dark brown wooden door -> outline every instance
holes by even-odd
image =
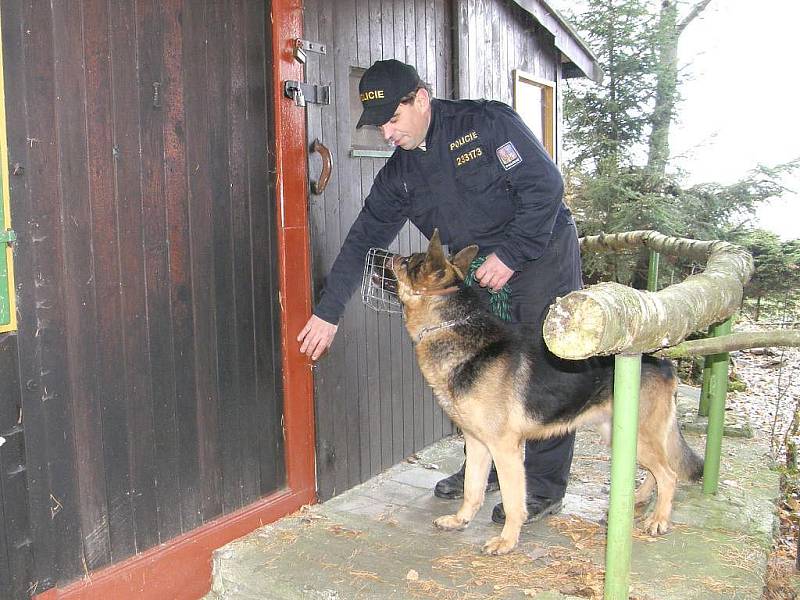
[[[394,58],[414,64],[421,76],[433,85],[435,96],[452,96],[451,5],[447,0],[335,0],[306,0],[305,5],[305,35],[308,40],[327,44],[327,55],[309,55],[306,70],[306,81],[331,86],[330,106],[309,105],[307,109],[309,143],[317,138],[332,151],[335,167],[327,190],[321,195],[310,195],[311,244],[313,257],[313,286],[317,298],[325,277],[385,158],[379,155],[387,147],[368,135],[356,134],[355,124],[360,113],[356,87],[360,74],[376,60]],[[348,306],[331,351],[315,367],[318,484],[320,499],[327,499],[363,481],[454,430],[437,405],[417,368],[411,343],[398,315],[375,314],[354,297]],[[427,243],[413,226],[405,226],[390,249],[406,253],[423,247]],[[313,180],[320,174],[319,157],[312,155],[308,169]]]
[[[7,353],[16,352],[17,384],[21,398],[34,563],[28,587],[39,592],[167,541],[282,488],[285,483],[278,292],[276,282],[275,211],[270,162],[271,60],[268,41],[269,3],[262,0],[80,0],[61,2],[3,0],[1,7],[10,164],[18,165],[11,179],[11,213],[18,236],[15,258],[20,329],[14,344],[0,343],[0,374],[13,367]]]

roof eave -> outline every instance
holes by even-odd
[[[604,74],[597,58],[572,26],[545,0],[514,0],[521,8],[530,14],[548,31],[555,37],[555,45],[562,54],[564,66],[563,76],[567,78],[572,77],[584,76],[598,83],[602,81]]]

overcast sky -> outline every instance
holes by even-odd
[[[795,0],[713,0],[700,19],[695,21],[681,38],[679,52],[691,78],[683,88],[684,101],[680,110],[680,120],[674,127],[671,144],[676,163],[689,172],[691,183],[706,181],[733,182],[758,164],[771,166],[800,157],[800,74],[797,70],[800,3]],[[760,227],[777,232],[784,239],[800,239],[800,172],[784,182],[794,190],[758,213]]]
[[[800,3],[796,0],[713,0],[702,16],[694,21],[681,37],[679,51],[681,62],[691,79],[682,88],[684,101],[679,108],[679,122],[672,126],[670,142],[674,164],[688,172],[688,183],[712,181],[731,184],[759,164],[771,166],[800,157],[800,75],[797,68],[800,19]],[[798,193],[788,194],[758,212],[758,225],[775,232],[785,239],[800,239],[800,172],[784,183]],[[557,10],[577,3],[569,0],[550,0]],[[682,3],[682,15],[695,1]]]

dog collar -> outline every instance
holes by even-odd
[[[416,292],[413,292],[413,295],[430,296],[439,296],[448,295],[459,291],[460,286],[451,286],[451,287],[435,290],[424,290]]]
[[[458,325],[464,324],[471,319],[472,315],[468,315],[468,316],[443,322],[437,325],[423,327],[417,334],[417,343],[421,342],[424,337],[429,334],[442,329],[452,328]]]

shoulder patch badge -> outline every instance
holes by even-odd
[[[499,160],[502,166],[507,171],[523,161],[519,153],[511,141],[510,141],[497,148],[496,153]]]

